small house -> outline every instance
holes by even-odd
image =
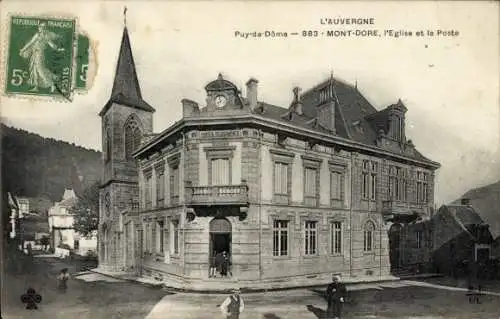
[[[475,266],[487,263],[490,259],[493,240],[489,227],[470,204],[467,199],[462,199],[459,205],[445,205],[441,206],[436,214],[432,217],[430,222],[432,226],[433,234],[433,248],[432,259],[437,271],[443,273],[452,275],[467,274],[477,268]]]

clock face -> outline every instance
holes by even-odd
[[[109,216],[110,212],[110,197],[109,193],[106,193],[105,196],[104,201],[105,211],[107,216]]]
[[[215,103],[218,108],[222,108],[226,103],[227,102],[225,97],[221,95],[220,95],[215,98]]]

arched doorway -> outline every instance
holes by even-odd
[[[390,249],[389,253],[390,257],[391,271],[395,271],[401,267],[400,263],[401,251],[400,252],[401,246],[401,232],[402,228],[401,224],[396,223],[391,226],[389,230],[389,249]]]
[[[232,226],[229,220],[225,218],[215,218],[210,221],[209,227],[209,233],[210,238],[209,243],[209,264],[210,260],[219,254],[226,252],[229,256],[229,260],[233,259],[232,258],[231,250],[232,230]]]

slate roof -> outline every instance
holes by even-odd
[[[445,209],[447,209],[449,213],[457,219],[461,224],[465,226],[481,224],[484,222],[479,215],[471,206],[465,205],[444,205]]]
[[[487,226],[482,219],[478,213],[474,208],[469,205],[444,205],[439,208],[437,213],[432,217],[433,220],[437,220],[440,218],[447,218],[444,216],[450,216],[457,223],[460,228],[472,238],[481,242],[487,243],[493,240],[491,233],[488,227],[484,228],[482,227],[475,227],[480,225]]]
[[[123,33],[116,69],[115,73],[113,86],[111,96],[109,100],[99,114],[101,117],[110,108],[113,103],[124,105],[150,112],[155,112],[155,109],[143,100],[138,79],[127,28],[125,26]]]
[[[325,87],[329,82],[333,84],[336,99],[335,108],[335,135],[362,143],[371,146],[376,146],[378,131],[382,128],[386,134],[388,130],[388,121],[389,107],[397,105],[404,107],[400,101],[380,111],[379,111],[368,101],[356,87],[335,78],[329,78],[313,88],[303,93],[301,97],[303,115],[294,114],[291,118],[286,115],[291,111],[287,108],[274,105],[263,102],[259,102],[260,110],[258,114],[271,119],[285,122],[309,129],[331,134],[332,132],[326,128],[317,125],[315,119],[317,115],[317,101],[314,100],[315,92],[318,88]],[[431,161],[415,149],[413,155],[403,154],[419,160]]]

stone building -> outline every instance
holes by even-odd
[[[209,259],[214,252],[228,251],[233,277],[241,281],[265,281],[292,278],[330,278],[332,272],[350,276],[382,276],[390,273],[392,256],[394,266],[401,266],[405,241],[399,238],[408,223],[429,215],[433,206],[434,174],[439,165],[420,154],[405,133],[405,116],[407,109],[401,100],[379,111],[366,100],[357,88],[331,76],[312,88],[302,92],[300,88],[292,88],[290,105],[286,107],[272,105],[259,100],[257,79],[250,79],[246,85],[246,96],[242,95],[238,87],[220,75],[205,86],[206,105],[187,99],[182,100],[183,118],[159,134],[153,134],[152,120],[155,110],[142,97],[132,55],[128,33],[125,27],[111,97],[101,111],[104,166],[101,196],[99,267],[109,271],[128,271],[160,279],[209,280]],[[398,239],[390,252],[389,231],[392,224],[397,225]],[[422,245],[421,250],[428,250],[428,245]]]
[[[55,202],[53,206],[49,208],[48,217],[49,230],[52,240],[51,248],[55,248],[62,244],[68,245],[69,247],[74,248],[75,240],[75,232],[73,227],[74,217],[70,210],[76,204],[78,199],[73,189],[65,189],[61,202]]]

